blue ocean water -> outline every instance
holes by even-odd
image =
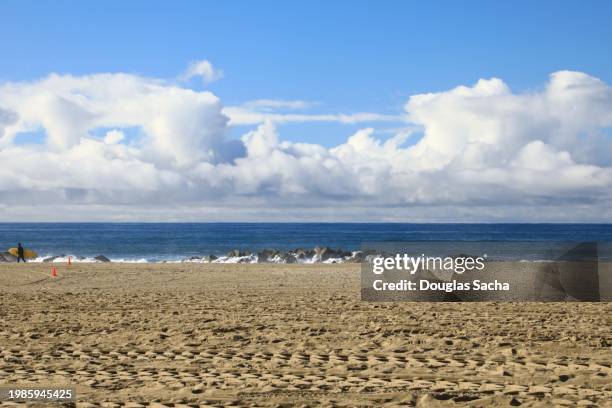
[[[75,256],[90,257],[102,255],[114,260],[145,260],[149,261],[178,260],[193,256],[222,255],[233,249],[253,251],[269,248],[284,250],[325,246],[351,251],[360,249],[363,242],[419,241],[431,241],[546,242],[582,242],[587,241],[612,242],[612,224],[442,224],[352,223],[0,223],[0,252],[13,247],[19,242],[45,256],[68,254]]]

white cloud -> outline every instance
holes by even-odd
[[[209,61],[205,60],[201,60],[190,63],[183,75],[180,77],[184,80],[188,80],[196,77],[200,77],[204,83],[212,82],[222,78],[223,76],[223,72],[213,67],[213,66]]]
[[[52,75],[39,81],[0,84],[0,218],[31,217],[38,219],[156,219],[154,214],[162,210],[166,220],[246,220],[457,221],[494,220],[565,221],[610,221],[612,217],[612,145],[607,131],[612,125],[612,89],[601,81],[582,73],[562,71],[552,74],[546,86],[539,92],[514,93],[499,79],[480,80],[473,86],[463,86],[443,92],[411,96],[402,118],[410,124],[388,140],[378,140],[371,128],[359,130],[340,145],[330,149],[317,144],[283,141],[275,125],[289,121],[335,121],[350,123],[391,119],[387,115],[367,114],[341,115],[332,114],[312,115],[280,114],[266,110],[300,108],[299,103],[256,103],[249,107],[223,108],[220,100],[210,92],[199,92],[154,79],[124,74],[101,74],[77,77]],[[13,142],[18,133],[42,129],[46,135],[45,145],[18,145]],[[239,140],[226,138],[227,126],[235,123],[258,125]],[[125,142],[125,128],[138,128],[138,136]],[[416,144],[405,144],[416,136],[415,128],[423,132]],[[105,128],[102,140],[91,135]]]
[[[242,105],[246,109],[258,110],[267,111],[275,109],[280,109],[297,110],[306,109],[312,107],[313,103],[307,101],[299,100],[266,99],[256,99],[258,100],[249,101]]]
[[[365,122],[393,122],[406,120],[403,116],[397,115],[388,115],[365,112],[349,114],[300,114],[276,113],[256,110],[238,106],[232,106],[223,108],[223,113],[230,118],[229,125],[257,125],[266,122],[273,122],[277,124],[315,122],[336,122],[344,124],[355,124]]]
[[[258,125],[267,122],[272,122],[276,124],[318,122],[334,122],[344,124],[354,124],[366,122],[404,122],[406,118],[402,115],[389,115],[367,112],[363,112],[348,114],[339,113],[331,114],[294,113],[278,112],[282,111],[302,110],[310,108],[316,104],[301,100],[257,99],[238,106],[228,106],[223,109],[223,113],[230,117],[230,126],[239,125]]]
[[[5,109],[0,108],[0,142],[4,136],[5,128],[12,125],[17,121],[18,117],[18,116],[15,112]]]
[[[110,144],[116,144],[122,141],[125,137],[124,133],[122,131],[114,129],[114,130],[109,131],[105,134],[104,141],[105,143]]]
[[[224,135],[228,118],[222,114],[220,100],[210,92],[198,92],[166,84],[160,81],[126,74],[99,74],[80,77],[52,75],[39,81],[24,83],[10,83],[0,86],[0,105],[18,113],[19,120],[6,130],[0,145],[10,143],[18,133],[45,128],[47,136],[47,146],[50,151],[62,152],[73,148],[89,137],[90,131],[102,127],[142,127],[145,135],[139,155],[156,161],[159,165],[182,166],[202,161],[218,162],[226,159],[223,155],[225,145],[233,143],[225,140]]]

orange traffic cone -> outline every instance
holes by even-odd
[[[57,271],[55,266],[53,266],[51,270],[51,276],[53,277],[57,277]]]

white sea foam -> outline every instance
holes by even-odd
[[[101,262],[91,257],[80,257],[72,255],[65,255],[59,256],[48,255],[44,256],[40,256],[32,260],[29,260],[29,262],[34,262],[38,263],[47,262],[52,262],[48,259],[53,259],[52,263],[68,263],[69,261],[73,263],[92,263]]]
[[[145,258],[135,259],[111,258],[110,260],[111,262],[122,263],[153,263],[151,262],[150,262],[146,259]],[[96,260],[96,262],[102,262],[97,260]],[[158,262],[152,262],[155,263],[160,263]]]
[[[71,263],[104,263],[104,258],[114,263],[192,263],[237,264],[241,263],[246,264],[264,263],[281,264],[293,263],[298,264],[327,264],[364,261],[370,263],[375,255],[368,254],[363,256],[359,250],[350,252],[338,251],[323,257],[320,251],[303,251],[291,250],[289,251],[273,251],[262,258],[262,252],[256,253],[246,253],[239,256],[222,255],[194,256],[182,259],[177,257],[171,258],[152,257],[148,258],[141,257],[137,258],[122,257],[108,258],[102,255],[94,256],[81,256],[70,254],[55,255],[49,254],[32,259],[27,261],[37,263],[49,262],[54,263],[68,263],[70,258]],[[556,261],[549,259],[519,259],[518,262],[525,263],[547,263]]]
[[[44,256],[38,256],[37,258],[29,260],[28,262],[39,263],[47,262],[52,263],[68,263],[69,261],[72,263],[103,263],[105,262],[94,257],[86,257],[71,255],[63,255],[59,256],[51,255],[46,255]],[[109,258],[110,262],[121,263],[155,263],[148,260],[144,258],[137,259],[119,258]]]
[[[315,249],[306,251],[301,250],[287,251],[274,251],[254,253],[241,253],[238,257],[230,254],[217,256],[193,256],[189,258],[179,259],[175,258],[171,259],[164,259],[156,257],[152,258],[130,258],[126,257],[118,258],[108,258],[102,255],[94,256],[82,256],[71,254],[64,254],[60,255],[48,254],[36,258],[29,261],[37,263],[68,263],[69,261],[73,263],[104,263],[106,259],[114,263],[216,263],[214,264],[264,263],[287,264],[287,263],[306,264],[322,263],[326,264],[341,263],[349,261],[353,261],[359,257],[360,251],[347,252],[341,251],[334,251],[323,256],[323,252]]]

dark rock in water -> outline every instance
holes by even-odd
[[[243,251],[237,250],[239,249],[236,249],[229,251],[227,254],[228,257],[241,257],[249,255],[249,254]]]
[[[101,262],[111,262],[110,259],[109,259],[103,255],[99,255],[93,258],[96,259],[94,260]]]
[[[359,263],[363,262],[364,258],[364,254],[362,252],[358,251],[353,254],[347,259],[346,258],[346,262],[351,263]]]
[[[265,263],[270,262],[270,259],[275,257],[276,256],[280,255],[282,256],[281,252],[276,250],[270,249],[265,249],[257,253],[258,259],[258,263]]]
[[[282,254],[280,258],[281,258],[282,262],[289,264],[293,264],[298,263],[298,262],[297,258],[294,255],[287,253],[283,254]]]
[[[323,255],[327,253],[328,255],[329,248],[325,247],[315,247],[314,249],[315,255],[317,258],[317,260],[323,260]]]
[[[313,249],[298,248],[287,251],[267,248],[256,252],[245,251],[238,249],[233,249],[220,259],[227,262],[248,263],[256,262],[259,263],[285,263],[290,264],[316,262],[334,262],[338,263],[347,262],[351,262],[358,263],[363,261],[365,255],[359,251],[354,254],[352,252],[326,247],[317,247]],[[194,256],[183,259],[183,262],[212,262],[219,259],[214,255],[209,255],[204,257]]]
[[[310,259],[314,256],[315,252],[314,250],[306,250],[302,248],[299,248],[289,252],[295,257],[295,258],[301,260]]]
[[[353,255],[353,253],[348,251],[338,250],[338,257],[346,260],[347,259],[352,257]]]
[[[67,255],[63,254],[58,256],[53,256],[43,259],[43,263],[44,262],[48,263],[55,262],[56,259],[61,258],[65,258],[66,256]]]
[[[336,250],[326,247],[316,247],[314,250],[316,256],[318,261],[323,261],[327,260],[331,258],[339,258],[343,257],[343,252],[340,250]]]

